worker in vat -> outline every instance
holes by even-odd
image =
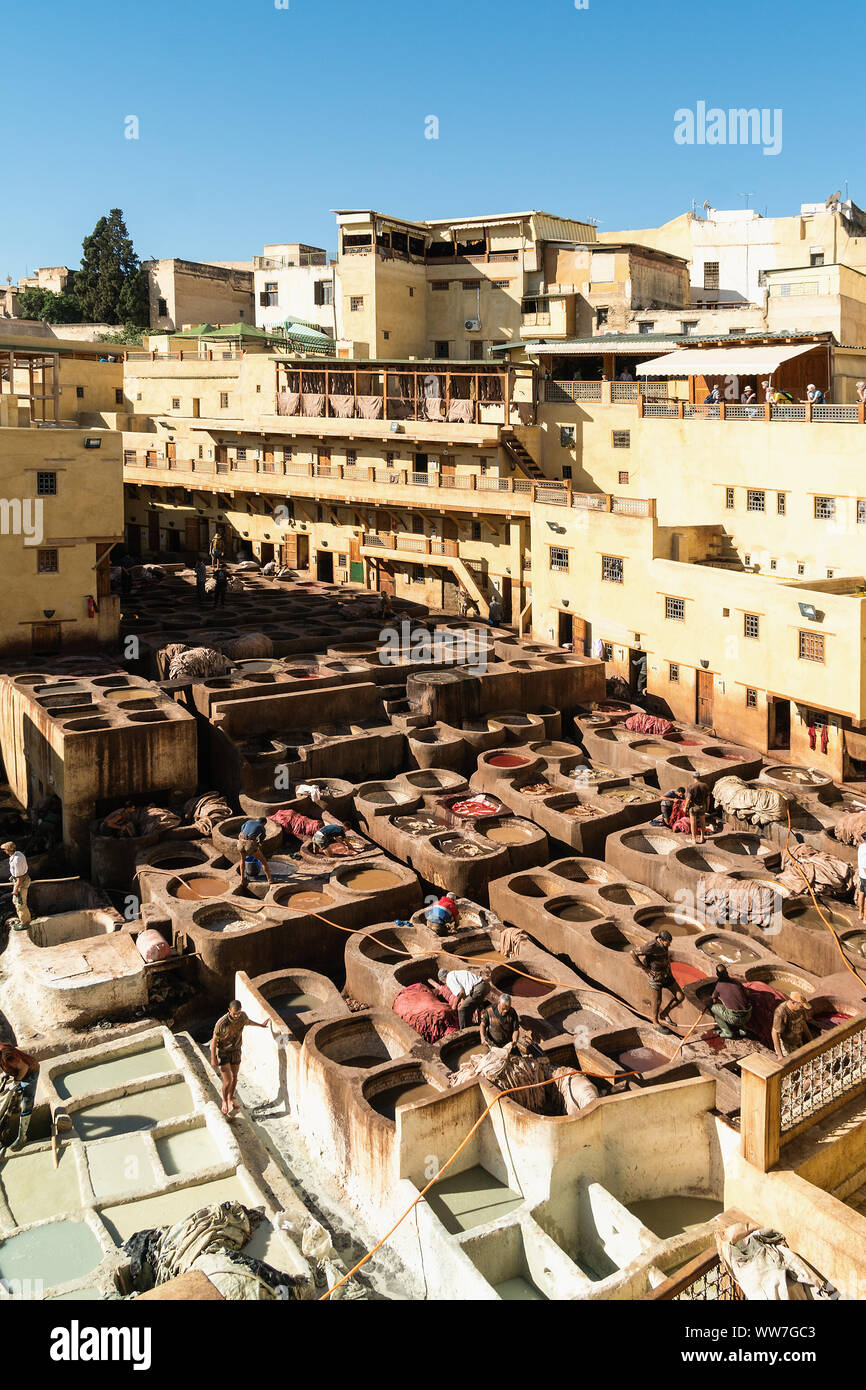
[[[651,1014],[652,1024],[667,1027],[660,1021],[667,1016],[674,1005],[682,1003],[685,997],[672,972],[670,954],[671,932],[662,929],[653,940],[642,947],[635,947],[632,952],[633,958],[648,976],[651,994]],[[662,993],[665,989],[673,996],[664,1009],[660,1011]]]
[[[789,998],[782,1001],[774,1011],[772,1026],[772,1043],[777,1056],[781,1059],[807,1044],[813,1039],[809,1023],[811,1007],[800,991],[793,991]]]
[[[438,971],[437,981],[430,980],[429,983],[435,991],[442,986],[453,996],[454,1002],[453,1006],[457,1013],[459,1026],[462,1029],[471,1025],[473,1014],[488,996],[489,986],[482,977],[467,969],[450,970],[443,968]]]
[[[39,1064],[36,1058],[10,1044],[3,1042],[0,1046],[0,1073],[14,1079],[21,1101],[18,1135],[8,1148],[18,1150],[24,1146],[32,1116],[39,1073]],[[5,1151],[0,1149],[0,1156]]]
[[[752,1010],[742,984],[730,976],[726,966],[720,963],[716,968],[717,983],[713,991],[710,1013],[716,1019],[718,1036],[729,1040],[735,1037],[745,1037]]]
[[[448,935],[458,929],[460,913],[456,899],[452,894],[447,893],[442,896],[426,911],[426,923],[440,936]]]
[[[345,847],[346,841],[346,829],[340,822],[330,822],[322,824],[312,837],[310,847],[315,854],[326,854],[332,852],[335,847],[342,842]]]
[[[228,1116],[240,1109],[234,1100],[241,1059],[243,1029],[247,1026],[268,1028],[268,1020],[258,1023],[249,1018],[243,1010],[240,1001],[235,999],[230,1002],[227,1012],[216,1022],[210,1046],[210,1061],[215,1070],[219,1070],[222,1081],[222,1113]]]
[[[266,834],[266,818],[250,818],[241,827],[237,843],[241,867],[241,888],[246,886],[251,870],[257,878],[259,871],[256,866],[260,866],[269,884],[274,882],[263,849],[263,844]]]
[[[518,1015],[512,1006],[511,994],[501,993],[495,1005],[488,1006],[482,1013],[480,1032],[481,1041],[487,1046],[501,1047],[517,1042],[520,1026]]]
[[[8,863],[12,893],[12,901],[19,924],[23,927],[29,926],[31,916],[27,903],[31,882],[27,859],[14,842],[10,841],[2,845],[2,851],[10,857]]]

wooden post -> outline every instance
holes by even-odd
[[[781,1081],[783,1066],[776,1058],[753,1054],[740,1061],[741,1079],[741,1129],[743,1157],[762,1172],[767,1172],[778,1163],[781,1144]]]

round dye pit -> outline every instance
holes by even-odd
[[[497,753],[489,756],[486,760],[490,766],[502,768],[514,768],[524,766],[528,764],[530,759],[515,754],[503,753]]]
[[[555,879],[538,877],[530,875],[522,875],[511,880],[508,885],[510,891],[522,897],[535,898],[543,898],[553,895],[559,890],[560,886]]]
[[[617,905],[640,907],[648,905],[653,901],[648,894],[626,884],[613,884],[603,886],[597,890],[599,898],[606,902],[610,902]]]
[[[816,907],[811,904],[800,908],[795,907],[783,914],[785,919],[799,926],[814,930],[826,931],[826,926]],[[852,918],[833,910],[826,904],[822,904],[821,910],[825,917],[832,925],[837,934],[849,930],[852,923]]]
[[[673,938],[696,936],[705,932],[705,925],[693,919],[682,917],[675,913],[649,909],[636,913],[636,918],[642,930],[651,932],[654,936],[663,930],[670,932]]]
[[[369,867],[348,870],[340,874],[338,880],[341,886],[355,892],[371,893],[398,887],[401,881],[398,875],[387,869]]]
[[[599,799],[604,799],[615,804],[629,805],[636,804],[643,804],[658,800],[658,795],[648,789],[638,788],[631,786],[603,788],[596,793]]]
[[[449,857],[462,860],[477,859],[484,856],[486,851],[484,846],[459,834],[454,834],[434,837],[430,843],[433,848]]]
[[[301,1015],[314,1012],[322,1008],[324,1001],[317,996],[309,993],[291,991],[277,994],[267,998],[267,1002],[285,1021],[292,1021]]]
[[[554,790],[553,786],[549,783],[545,781],[539,781],[522,785],[517,790],[523,795],[530,797],[534,797],[543,796],[551,794]]]
[[[538,832],[534,826],[519,821],[511,820],[489,825],[484,830],[485,836],[496,844],[514,845],[524,843],[535,836]]]
[[[200,876],[179,881],[177,885],[169,888],[169,892],[176,898],[187,901],[196,901],[223,896],[230,891],[232,885],[224,879]]]
[[[623,1071],[642,1074],[653,1070],[668,1063],[669,1058],[656,1050],[640,1045],[617,1051],[611,1050],[604,1053]]]
[[[787,783],[805,787],[817,787],[829,785],[832,780],[827,776],[804,767],[778,765],[764,769],[761,779],[766,781]]]
[[[274,895],[274,902],[293,911],[317,911],[326,907],[333,902],[332,895],[321,891],[312,889],[304,890],[279,889]]]
[[[394,817],[392,822],[395,827],[410,835],[423,835],[432,833],[441,828],[441,823],[437,821],[431,813],[420,813],[416,815],[407,815]]]
[[[428,1100],[443,1093],[439,1088],[424,1080],[423,1075],[419,1074],[417,1078],[409,1079],[375,1092],[367,1097],[369,1103],[374,1110],[385,1119],[394,1121],[397,1109],[418,1102]]]
[[[627,835],[622,838],[622,843],[627,849],[650,855],[666,855],[671,853],[680,846],[681,842],[673,836],[636,831]]]
[[[603,914],[596,909],[577,899],[560,899],[547,905],[545,910],[559,919],[570,922],[581,923],[597,922],[602,920]]]
[[[205,863],[208,856],[201,850],[194,847],[186,849],[175,849],[153,854],[148,858],[148,863],[151,867],[166,871],[174,871],[186,869]]]
[[[742,835],[734,834],[717,837],[714,842],[716,848],[732,854],[745,855],[756,857],[771,857],[777,852],[772,846],[763,844],[759,836],[751,835]]]
[[[730,964],[748,964],[758,960],[760,955],[748,947],[732,940],[713,936],[697,942],[697,948],[703,953],[719,963]]]
[[[645,938],[643,934],[609,924],[601,924],[591,928],[591,935],[598,943],[606,949],[621,953],[625,953],[645,944]]]
[[[844,949],[853,955],[861,958],[866,957],[866,931],[861,930],[850,933],[842,938],[842,944]]]
[[[792,973],[768,967],[751,967],[746,973],[746,980],[752,983],[762,983],[770,986],[778,992],[788,997],[795,992],[800,992],[806,999],[815,992],[813,986],[800,977]]]
[[[202,912],[195,912],[192,919],[197,925],[209,931],[231,934],[241,931],[245,931],[262,924],[256,916],[239,913],[232,907],[226,906],[221,908],[210,908]]]
[[[516,998],[527,1000],[546,997],[558,987],[553,981],[545,981],[538,971],[519,961],[509,963],[511,968],[508,974],[496,980],[496,987]],[[524,973],[520,974],[512,973],[515,968]]]

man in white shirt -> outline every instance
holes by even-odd
[[[9,869],[12,888],[12,899],[18,920],[23,928],[30,924],[31,915],[27,906],[27,899],[31,881],[26,858],[22,852],[18,851],[15,843],[10,841],[2,845],[3,852],[9,854]]]
[[[482,977],[467,969],[448,970],[444,968],[438,971],[438,981],[454,996],[460,1029],[470,1026],[473,1014],[487,996],[488,992],[488,985]]]
[[[858,883],[857,900],[858,914],[861,921],[866,922],[866,833],[861,838],[857,851],[858,871]]]

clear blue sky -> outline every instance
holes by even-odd
[[[335,248],[333,208],[363,206],[419,219],[536,208],[598,221],[601,231],[654,225],[706,200],[720,208],[750,205],[771,214],[794,213],[802,201],[820,201],[849,180],[851,197],[866,204],[856,156],[862,149],[862,101],[857,71],[866,38],[866,8],[837,0],[778,4],[733,0],[707,9],[663,0],[593,0],[581,11],[569,0],[302,0],[278,10],[273,0],[52,0],[26,5],[11,2],[3,8],[4,81],[0,117],[3,194],[0,221],[0,277],[15,277],[40,264],[79,264],[82,238],[108,208],[122,207],[139,256],[247,260],[267,242],[301,240]],[[679,146],[673,141],[674,111],[701,101],[709,106],[783,109],[783,148],[778,156],[764,156],[759,147]],[[124,139],[124,119],[134,114],[140,121],[140,139]],[[439,140],[424,139],[425,116],[439,118]]]

